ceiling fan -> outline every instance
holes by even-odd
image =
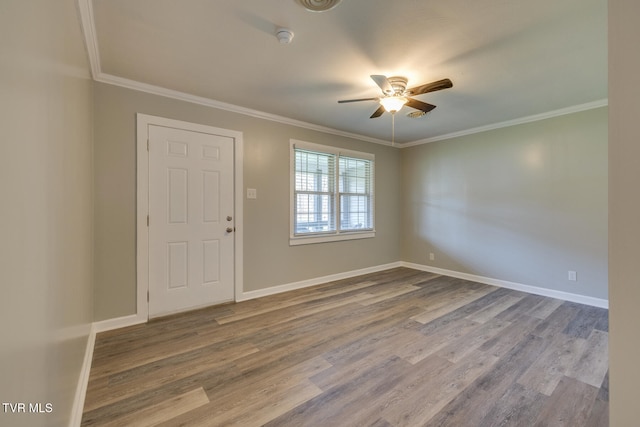
[[[393,114],[398,111],[405,105],[421,111],[427,114],[437,106],[411,98],[413,96],[445,89],[453,87],[452,81],[448,79],[444,79],[411,88],[407,89],[408,78],[399,76],[387,77],[383,75],[372,75],[370,76],[382,91],[382,96],[378,97],[357,99],[339,100],[338,103],[345,103],[365,101],[378,101],[381,105],[369,118],[375,118],[379,117],[386,111]]]

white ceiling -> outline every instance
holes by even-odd
[[[429,115],[418,119],[407,118],[408,106],[395,115],[395,140],[400,143],[417,142],[557,111],[567,111],[607,103],[607,0],[343,0],[335,9],[321,13],[308,12],[294,0],[80,0],[81,7],[93,8],[94,35],[84,27],[97,80],[144,83],[225,104],[337,130],[375,141],[391,139],[391,115],[368,119],[378,105],[373,101],[338,105],[337,100],[381,95],[369,74],[400,75],[409,77],[409,87],[449,77],[455,85],[450,89],[421,95],[416,98],[438,106]],[[275,36],[276,27],[290,27],[295,35],[291,44],[280,44]]]

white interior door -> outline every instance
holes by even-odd
[[[151,125],[149,129],[149,316],[152,317],[234,300],[234,170],[234,141],[231,137],[162,126]]]

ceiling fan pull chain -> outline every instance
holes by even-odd
[[[392,142],[391,146],[394,147],[395,137],[395,111],[391,113],[392,117]]]

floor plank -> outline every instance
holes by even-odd
[[[431,419],[424,425],[434,427],[449,426],[453,427],[471,425],[468,423],[485,419],[493,408],[508,389],[514,385],[522,374],[539,356],[545,348],[543,339],[528,333],[522,340],[518,342],[493,365],[492,369],[482,375],[456,396]],[[499,419],[495,419],[496,424],[503,421]]]
[[[539,410],[537,419],[532,425],[536,427],[569,427],[582,426],[586,425],[595,403],[598,392],[597,388],[568,377],[563,377],[552,395]]]
[[[489,371],[499,358],[489,354],[477,355],[473,354],[457,363],[450,369],[432,380],[429,388],[422,391],[422,393],[412,395],[413,400],[420,405],[414,404],[414,411],[409,411],[399,406],[390,407],[383,413],[384,419],[393,425],[414,426],[423,425],[427,422],[479,376]]]
[[[180,415],[191,411],[209,403],[209,399],[203,389],[199,388],[190,392],[177,396],[155,405],[150,406],[141,411],[135,413],[131,413],[123,417],[115,418],[104,424],[105,427],[126,426],[134,425],[138,427],[143,427],[154,426],[169,419],[169,421]]]
[[[483,419],[478,423],[478,427],[501,427],[512,426],[514,427],[527,426],[535,419],[540,409],[547,398],[534,390],[529,389],[517,383],[513,383],[495,403],[491,409]]]
[[[550,342],[546,345],[546,349],[531,365],[518,380],[518,383],[526,386],[531,389],[548,396],[552,395],[557,386],[569,369],[573,367],[579,358],[583,354],[586,344],[586,340],[574,337],[566,337],[559,335],[555,337],[549,338]]]
[[[566,375],[579,380],[595,387],[600,387],[608,370],[608,334],[604,332],[594,329],[586,341],[585,347],[582,355],[575,365],[574,365]]]
[[[161,318],[142,325],[101,333],[97,337],[81,426],[143,425],[180,426],[301,426],[354,425],[383,427],[400,426],[607,426],[609,410],[608,381],[608,314],[606,310],[405,268],[397,268],[235,304],[228,304]]]

